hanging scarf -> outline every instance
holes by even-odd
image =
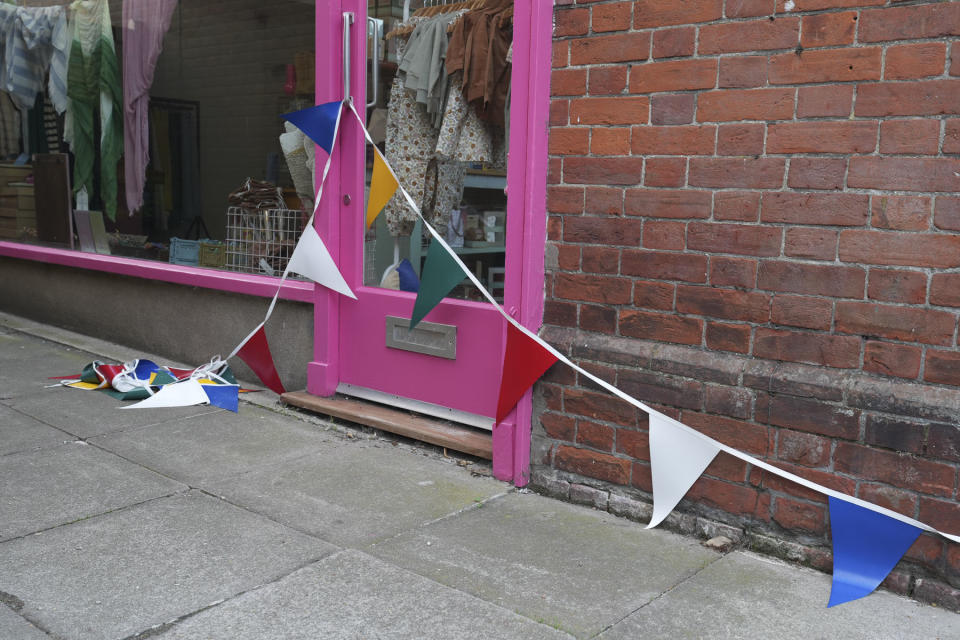
[[[72,38],[68,69],[67,106],[64,136],[75,156],[74,175],[74,192],[85,187],[88,193],[92,193],[96,149],[94,117],[99,107],[100,127],[100,194],[106,213],[112,220],[116,220],[118,180],[117,168],[123,150],[122,99],[120,70],[112,34],[108,0],[76,0],[71,6],[72,15],[69,29]]]
[[[124,0],[122,11],[123,37],[124,149],[126,204],[131,214],[142,207],[147,165],[149,161],[149,91],[153,82],[155,67],[178,0]]]

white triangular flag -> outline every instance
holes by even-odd
[[[320,237],[311,224],[304,231],[289,262],[288,270],[300,274],[330,289],[354,299],[356,298],[337,267]]]
[[[189,379],[183,382],[164,385],[157,393],[137,403],[121,407],[122,409],[145,408],[157,408],[191,406],[208,403],[209,399],[202,386],[196,379]]]
[[[649,440],[651,463],[654,507],[648,529],[656,526],[667,517],[714,458],[719,451],[718,447],[678,426],[665,416],[655,413],[649,413]]]

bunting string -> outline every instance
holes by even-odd
[[[651,416],[664,422],[728,454],[768,472],[822,494],[854,504],[929,532],[937,534],[960,544],[960,536],[945,533],[905,515],[829,488],[786,471],[722,443],[662,413],[587,371],[572,361],[568,357],[514,319],[496,300],[444,239],[426,220],[417,204],[398,180],[398,188],[407,203],[420,219],[425,228],[436,242],[448,253],[472,283],[506,321],[566,365],[612,394]],[[347,104],[368,141],[372,145],[375,145],[361,117],[352,104]],[[395,175],[388,163],[391,174]]]
[[[948,534],[905,515],[821,485],[730,447],[655,409],[587,371],[508,314],[435,228],[429,223],[388,162],[379,151],[351,100],[332,102],[285,116],[328,152],[313,209],[304,232],[284,271],[263,321],[227,357],[240,356],[269,387],[279,393],[284,392],[267,345],[264,327],[274,310],[284,282],[293,270],[343,295],[354,297],[313,226],[332,161],[344,109],[350,110],[369,144],[376,150],[373,181],[363,221],[368,228],[397,190],[431,237],[427,263],[441,255],[433,252],[436,245],[449,259],[445,268],[452,269],[454,264],[508,323],[508,349],[512,347],[529,364],[524,371],[507,371],[506,353],[495,415],[497,424],[511,411],[516,402],[553,362],[561,362],[603,389],[649,416],[654,509],[648,528],[657,526],[675,507],[720,451],[769,473],[828,497],[834,548],[834,574],[829,607],[869,594],[883,581],[922,530],[960,544],[960,535]],[[411,328],[433,309],[455,279],[445,273],[426,294],[421,286],[411,319]],[[227,394],[221,406],[233,407],[233,393]],[[159,397],[162,392],[150,397],[151,403],[173,402]],[[522,343],[522,337],[531,340],[543,353]],[[335,110],[333,128],[328,126]]]
[[[312,212],[304,228],[307,229],[312,227],[320,204],[326,180],[332,164],[333,152],[337,142],[342,113],[342,108],[337,111],[334,129],[327,156],[322,172],[321,178]],[[256,333],[262,329],[273,313],[283,286],[291,271],[292,260],[288,260],[265,316],[263,322],[247,335],[232,351],[225,360],[231,360],[253,338]]]
[[[327,156],[322,172],[312,212],[304,228],[306,229],[312,227],[320,204],[326,180],[332,164],[333,152],[337,142],[342,113],[342,109],[338,109],[334,129]],[[247,343],[266,323],[271,317],[276,305],[283,286],[291,271],[292,260],[288,260],[265,316],[263,322],[241,341],[226,358],[228,360],[234,357]]]

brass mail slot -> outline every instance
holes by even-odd
[[[386,316],[386,347],[454,360],[456,359],[457,326],[453,325],[448,325],[421,321],[412,331],[408,328],[411,319],[390,316]]]

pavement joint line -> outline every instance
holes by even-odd
[[[55,640],[63,640],[62,638],[46,628],[41,622],[30,618],[30,617],[22,612],[26,604],[14,594],[0,591],[0,605],[4,605],[25,621],[49,637]]]
[[[487,504],[519,492],[529,492],[514,487],[508,490],[480,500],[455,511],[399,532],[388,538],[354,550],[386,563],[402,571],[418,576],[441,586],[461,593],[469,597],[492,605],[539,625],[547,627],[563,633],[572,638],[577,638],[566,629],[562,629],[531,617],[515,609],[508,608],[502,604],[488,600],[454,585],[446,584],[437,580],[433,577],[391,562],[383,558],[367,553],[367,550],[392,541],[402,536],[421,530],[438,523],[481,508]]]
[[[75,333],[68,330],[56,327],[54,332],[47,332],[39,331],[26,327],[12,327],[13,332],[25,335],[57,345],[75,350],[96,357],[111,357],[103,353],[99,353],[86,346],[78,344],[76,338],[73,342],[68,341],[69,337],[51,335],[51,333],[63,332],[73,334]],[[4,314],[0,311],[0,323],[5,322]],[[79,336],[82,334],[74,334]]]
[[[69,444],[81,442],[88,444],[66,432],[62,432],[68,437],[59,444],[46,446],[36,446],[29,448],[6,452],[7,453],[0,453],[0,459],[10,456],[22,454],[33,453],[52,449]]]
[[[531,617],[516,609],[512,609],[500,603],[485,599],[460,587],[441,582],[433,577],[394,563],[386,559],[370,554],[364,549],[352,549],[353,550],[375,560],[389,565],[405,573],[422,578],[443,588],[458,592],[471,599],[486,603],[541,626],[547,627],[556,631],[563,633],[571,638],[577,638],[574,634],[566,630]],[[420,525],[412,529],[400,533],[388,539],[369,545],[366,549],[372,548],[406,533],[472,510],[481,506],[471,505],[455,512]],[[505,496],[513,492],[506,492],[489,497],[485,502]],[[327,557],[333,557],[351,549],[341,549],[341,550]]]
[[[186,420],[213,414],[227,410],[218,408],[207,410],[202,410],[198,413],[187,416],[171,418],[157,422],[143,425],[131,425],[115,430],[81,437],[66,430],[63,426],[58,426],[44,420],[43,419],[4,402],[4,406],[22,415],[69,435],[76,440],[84,440],[116,434],[128,432],[134,430],[146,428],[155,427],[180,420]],[[41,395],[39,392],[35,395]],[[31,397],[32,395],[23,397]],[[15,400],[18,398],[11,398]]]
[[[49,532],[93,519],[98,518],[116,513],[132,508],[137,507],[151,503],[155,501],[168,499],[183,495],[192,490],[188,487],[187,489],[173,492],[120,506],[115,508],[85,516],[79,517],[71,521],[58,524],[3,540],[0,540],[0,546],[17,541],[25,540],[34,536],[42,535]]]
[[[146,429],[158,427],[179,421],[185,421],[210,415],[225,411],[225,409],[216,408],[214,409],[205,411],[187,416],[172,418],[159,422],[142,425],[131,425],[115,430],[86,436],[82,439],[87,440],[131,433]]]
[[[191,486],[191,489],[207,496],[223,502],[233,507],[274,523],[280,526],[311,538],[317,541],[340,547],[333,542],[325,539],[309,531],[289,523],[281,521],[269,515],[265,514],[233,501],[224,496],[218,495],[203,487],[197,486]]]
[[[282,522],[270,516],[229,500],[224,496],[218,495],[199,485],[195,485],[189,482],[125,457],[98,444],[83,441],[88,446],[92,446],[104,452],[157,475],[185,486],[186,490],[174,493],[162,497],[171,497],[184,494],[190,491],[194,491],[223,502],[253,515],[260,517],[284,527],[325,543],[334,544],[307,531],[298,528],[290,524]],[[228,475],[217,479],[228,479],[241,476],[251,472],[251,469],[234,475]],[[285,464],[306,458],[316,452],[311,452],[290,460],[284,461]]]
[[[335,557],[349,550],[338,546],[331,552],[306,561],[272,580],[255,585],[231,595],[212,602],[195,610],[179,616],[169,621],[160,623],[122,639],[123,640],[144,640],[165,633],[174,628],[180,623],[204,612],[253,592],[280,582],[297,572],[307,568],[322,561]]]
[[[715,558],[708,562],[688,576],[684,577],[632,611],[613,622],[596,633],[590,638],[596,638],[645,608],[669,594],[680,586],[693,579],[715,563],[728,556],[733,550],[720,554]]]
[[[428,521],[420,523],[410,528],[399,532],[387,538],[370,544],[364,547],[368,549],[390,542],[402,536],[416,531],[425,529],[433,525],[441,522],[481,508],[492,501],[497,500],[511,494],[516,493],[516,488],[512,488],[508,490],[485,498],[476,500],[471,504]]]

